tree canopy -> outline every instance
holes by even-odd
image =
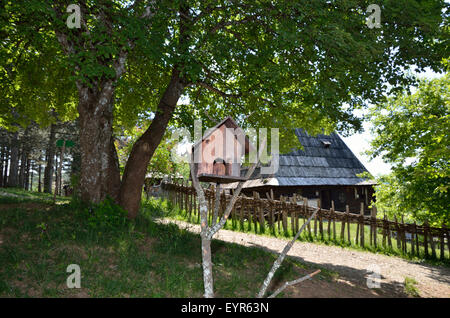
[[[441,78],[432,80],[421,80],[416,92],[412,94],[405,92],[396,97],[391,98],[385,103],[378,105],[372,109],[371,116],[374,125],[373,132],[376,136],[372,142],[372,156],[381,155],[385,161],[393,164],[392,175],[382,177],[376,193],[377,197],[377,205],[389,213],[403,214],[422,221],[427,220],[439,224],[443,222],[448,224],[450,219],[449,189],[450,179],[450,76],[447,74]]]
[[[1,8],[0,88],[2,93],[0,124],[6,126],[15,119],[8,115],[11,110],[30,116],[51,114],[55,108],[60,116],[74,115],[75,104],[80,118],[81,178],[84,199],[97,202],[109,194],[135,215],[139,205],[140,190],[148,163],[160,143],[171,119],[175,125],[190,126],[195,118],[203,118],[207,125],[212,126],[211,121],[231,115],[243,126],[280,128],[282,150],[290,147],[294,141],[291,128],[304,128],[313,133],[322,129],[349,132],[362,128],[353,110],[383,101],[385,94],[413,82],[413,78],[406,76],[408,68],[443,70],[442,58],[448,58],[448,5],[442,0],[379,0],[381,12],[380,29],[366,26],[367,8],[372,1],[354,0],[259,1],[247,0],[223,0],[205,1],[183,0],[149,1],[142,0],[130,1],[109,0],[79,1],[80,15],[80,28],[70,28],[66,22],[75,13],[67,10],[71,1],[27,0],[22,1],[2,1]],[[149,120],[154,119],[133,147],[121,180],[113,140],[113,134]],[[178,104],[180,98],[189,99],[189,105]]]

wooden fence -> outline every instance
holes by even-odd
[[[408,224],[396,219],[390,221],[385,215],[382,219],[376,217],[376,208],[374,207],[370,216],[364,215],[364,205],[359,212],[350,212],[347,205],[345,212],[335,210],[333,201],[331,210],[321,209],[319,201],[314,205],[305,198],[280,196],[280,200],[273,200],[273,195],[267,194],[267,198],[260,198],[258,193],[254,192],[254,197],[239,196],[228,220],[232,222],[233,226],[244,228],[244,221],[251,225],[255,232],[259,233],[267,231],[284,235],[294,235],[302,224],[314,211],[319,210],[315,218],[306,228],[306,235],[311,238],[315,238],[342,241],[364,247],[372,246],[392,249],[394,244],[399,251],[420,257],[450,259],[450,231],[444,225],[440,228],[429,226],[427,221],[422,224]],[[194,188],[186,184],[162,183],[160,195],[186,212],[186,217],[190,220],[200,220],[198,200]],[[209,189],[204,192],[208,207],[208,220],[211,220],[215,204],[215,191]],[[232,195],[222,193],[219,204],[219,219],[224,211]]]

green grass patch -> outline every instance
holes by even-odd
[[[203,297],[203,284],[199,236],[172,225],[162,225],[153,221],[154,215],[166,215],[167,204],[145,205],[136,221],[128,221],[111,202],[93,206],[88,206],[74,202],[26,209],[11,203],[11,208],[3,208],[0,212],[0,297]],[[216,297],[254,297],[271,266],[276,256],[260,249],[213,241],[212,246]],[[282,282],[300,277],[316,268],[288,258],[276,274],[275,281]],[[66,281],[69,275],[66,271],[69,264],[78,264],[81,269],[81,289],[67,289]],[[13,192],[25,197],[23,202],[47,202],[48,196],[35,193],[24,196],[21,191]],[[315,279],[331,282],[338,274],[324,270]]]
[[[405,293],[410,296],[415,297],[420,297],[419,291],[418,290],[416,286],[417,285],[417,281],[413,278],[409,277],[405,277],[404,284]]]

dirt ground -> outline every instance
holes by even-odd
[[[288,255],[296,258],[303,262],[318,266],[338,273],[339,277],[333,282],[315,279],[303,282],[298,285],[290,287],[286,290],[286,296],[293,297],[406,297],[404,287],[405,277],[413,278],[417,283],[416,287],[421,297],[450,297],[450,268],[405,260],[399,257],[382,255],[373,253],[305,242],[295,242]],[[287,241],[282,239],[226,230],[220,230],[214,238],[220,240],[240,244],[246,246],[255,246],[277,254],[282,251]],[[200,226],[181,221],[176,221],[164,218],[161,223],[175,223],[180,227],[192,232],[200,233]],[[380,274],[380,278],[373,281],[380,282],[380,288],[367,288],[368,277],[374,273],[374,269]]]

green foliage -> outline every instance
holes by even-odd
[[[418,284],[416,280],[413,278],[409,277],[405,277],[404,282],[404,286],[405,292],[406,294],[411,296],[412,297],[420,297],[420,294],[416,286]]]
[[[103,231],[90,227],[84,213],[79,213],[83,206],[72,203],[33,209],[28,211],[23,207],[2,207],[0,222],[0,233],[4,233],[0,250],[0,297],[203,297],[203,286],[201,262],[200,237],[176,226],[156,223],[145,212],[132,222],[126,231]],[[217,297],[253,297],[260,286],[274,260],[273,254],[256,247],[247,247],[213,240],[212,245],[215,268],[214,274]],[[292,259],[284,262],[277,276],[280,281],[290,281],[313,271],[317,267]],[[82,289],[64,287],[69,274],[66,271],[68,264],[79,264],[82,270]],[[330,279],[330,273],[323,269],[315,279]]]
[[[110,197],[98,204],[93,204],[88,207],[84,209],[84,213],[87,217],[88,224],[91,228],[100,230],[105,231],[109,231],[113,230],[122,229],[128,224],[127,213],[126,211],[114,202]]]
[[[376,189],[377,205],[383,211],[389,214],[403,215],[416,220],[423,221],[427,219],[435,225],[450,224],[450,199],[449,195],[450,171],[450,76],[447,74],[441,78],[430,81],[422,80],[415,94],[404,93],[391,99],[386,103],[375,106],[370,114],[374,124],[373,134],[376,136],[372,143],[372,149],[370,153],[372,156],[381,155],[385,161],[393,164],[392,173],[377,180],[379,184]]]
[[[448,56],[446,49],[448,6],[443,0],[384,0],[378,2],[382,11],[381,28],[368,29],[366,8],[371,2],[366,0],[244,1],[217,0],[207,1],[158,1],[151,7],[152,18],[142,18],[152,1],[82,1],[82,28],[68,29],[66,8],[70,1],[27,0],[3,2],[0,17],[0,32],[4,40],[0,49],[0,105],[1,109],[0,124],[5,126],[15,119],[8,110],[13,106],[23,119],[41,116],[40,121],[48,117],[49,110],[54,109],[62,116],[76,115],[76,84],[86,84],[93,90],[104,81],[115,80],[114,124],[117,132],[142,124],[153,116],[170,79],[171,70],[177,69],[187,84],[183,98],[190,101],[190,105],[178,105],[174,125],[191,127],[193,118],[203,118],[208,126],[230,114],[244,126],[281,128],[283,149],[292,147],[292,128],[302,127],[313,133],[322,129],[349,132],[361,129],[360,119],[353,114],[354,110],[365,106],[366,102],[378,102],[384,99],[384,93],[414,81],[403,71],[413,66],[420,70],[429,67],[436,71],[443,69],[441,61]],[[122,52],[128,52],[126,72],[117,80],[114,66]],[[72,45],[65,48],[62,36]]]

